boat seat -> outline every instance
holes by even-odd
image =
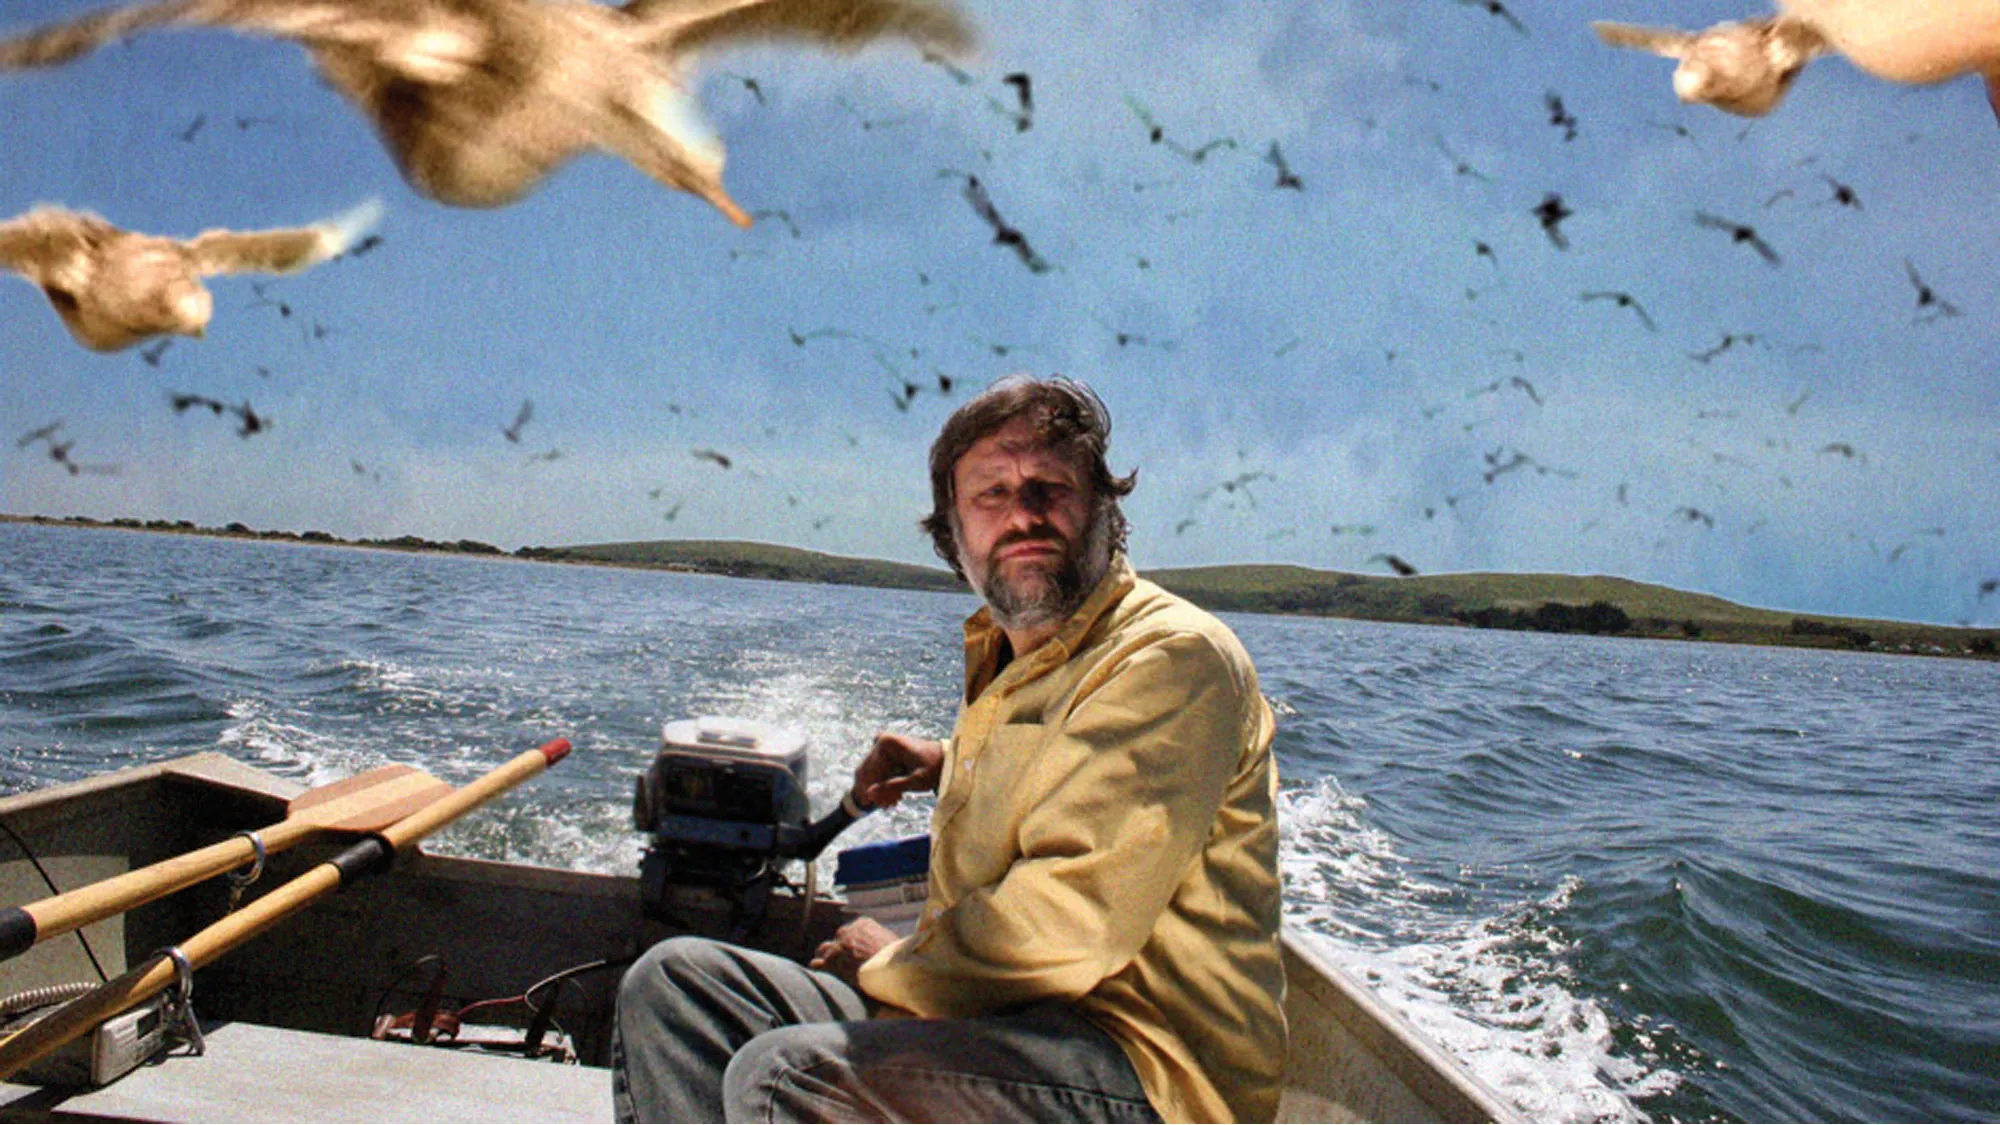
[[[206,1032],[206,1052],[195,1058],[184,1049],[98,1089],[47,1088],[0,1082],[0,1120],[70,1119],[221,1122],[442,1122],[603,1122],[613,1119],[611,1071],[601,1068],[561,1065],[470,1051],[437,1049],[236,1022],[219,1024]]]

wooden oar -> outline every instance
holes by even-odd
[[[6,1079],[101,1022],[173,986],[178,976],[177,960],[186,962],[189,973],[207,964],[286,917],[353,880],[387,868],[400,851],[481,804],[545,770],[570,752],[569,740],[558,738],[520,755],[463,788],[454,790],[209,926],[175,948],[159,951],[126,973],[73,1000],[0,1043],[0,1080]]]
[[[131,909],[257,859],[257,844],[241,833],[230,839],[27,905],[0,910],[0,960],[11,958],[47,939]],[[452,791],[448,784],[408,765],[391,765],[309,791],[289,802],[285,820],[258,831],[265,855],[276,854],[319,832],[378,832]]]

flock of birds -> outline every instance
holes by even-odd
[[[622,158],[659,184],[695,195],[739,227],[772,220],[801,237],[789,213],[744,210],[723,187],[724,148],[693,98],[689,63],[699,51],[773,41],[848,51],[882,40],[903,40],[963,87],[978,82],[956,64],[975,44],[970,21],[945,0],[632,0],[615,7],[586,0],[158,0],[107,10],[0,41],[0,70],[60,66],[122,39],[174,27],[218,27],[304,46],[324,81],[366,118],[410,188],[428,199],[459,207],[505,207],[580,153],[597,149]],[[185,239],[127,231],[90,212],[46,204],[0,224],[0,265],[39,287],[77,343],[100,353],[136,347],[154,367],[173,336],[203,337],[216,314],[204,277],[243,273],[286,274],[375,249],[382,204],[371,200],[344,214],[304,226],[257,231],[209,230]],[[1671,89],[1682,99],[1753,117],[1774,111],[1806,64],[1851,45],[1833,0],[1786,0],[1780,15],[1692,32],[1609,23],[1592,25],[1606,43],[1676,59]],[[1146,141],[1196,167],[1231,154],[1260,151],[1274,190],[1304,193],[1308,187],[1275,139],[1259,147],[1232,136],[1181,135],[1129,94],[1124,101]],[[841,338],[864,341],[889,377],[892,405],[905,412],[921,393],[953,394],[957,380],[940,369],[913,377],[898,360],[902,349],[862,333],[826,327],[790,334],[794,346]],[[986,180],[971,170],[944,169],[993,241],[1034,275],[1054,268],[1025,232],[1004,217]],[[1037,102],[1029,73],[1006,74],[985,106],[1021,133],[1033,129]],[[1692,221],[1777,269],[1784,259],[1757,225],[1703,210]],[[1486,486],[1518,471],[1574,479],[1577,473],[1503,444],[1484,453],[1478,473]],[[249,405],[175,392],[171,408],[232,416],[243,438],[268,430],[270,419]],[[57,422],[20,437],[18,448],[39,447],[73,476],[117,469],[75,461]],[[1557,251],[1571,248],[1563,224],[1577,213],[1560,192],[1549,191],[1529,213]],[[1194,505],[1256,506],[1250,486],[1270,475],[1248,470],[1196,493]],[[2000,50],[1884,77],[1933,82],[1969,69],[2000,76]],[[1962,315],[1904,259],[1918,324]],[[1649,334],[1660,326],[1632,292],[1593,288],[1577,299],[1628,313]],[[1577,140],[1583,124],[1557,91],[1542,95],[1547,124],[1566,142]],[[1517,391],[1537,408],[1544,396],[1525,376],[1511,375],[1473,389],[1468,397]],[[1502,0],[1458,0],[1521,36],[1530,29]],[[1724,333],[1714,347],[1687,354],[1702,364],[1762,341],[1753,333]],[[1099,319],[1119,347],[1174,348],[1173,343]],[[1863,207],[1853,187],[1822,171],[1823,206]],[[1490,182],[1489,175],[1433,137],[1455,175]],[[526,400],[501,435],[518,445],[535,414]],[[1369,559],[1405,576],[1419,571],[1397,553],[1379,552]],[[727,472],[738,461],[715,449],[695,448],[691,456]],[[1671,517],[1713,528],[1714,514],[1682,504]],[[258,287],[254,304],[291,319],[293,309]],[[1851,443],[1829,442],[1819,452],[1865,463]],[[848,103],[863,130],[894,127],[898,118],[873,119]],[[761,105],[766,97],[756,77],[728,74]],[[1474,254],[1500,270],[1493,244],[1477,239]],[[655,489],[667,521],[684,501]],[[178,134],[189,143],[210,121],[203,113]],[[1332,534],[1373,535],[1373,526],[1335,524]],[[1003,358],[1022,346],[980,341]],[[1797,193],[1785,188],[1765,201],[1766,209]],[[1173,526],[1178,535],[1197,523],[1192,513]],[[1685,126],[1655,123],[1693,141]],[[239,132],[261,122],[239,115]],[[555,448],[530,461],[560,458]]]

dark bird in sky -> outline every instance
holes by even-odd
[[[1010,248],[1030,271],[1037,274],[1049,272],[1051,266],[1035,252],[1019,230],[1006,223],[999,214],[984,184],[972,174],[947,170],[940,175],[962,177],[965,182],[963,194],[976,213],[995,230],[993,243]]]
[[[172,339],[163,339],[140,349],[140,357],[148,366],[159,367],[164,354],[172,344]]]
[[[383,242],[382,236],[371,233],[361,238],[343,253],[340,257],[355,258],[363,256],[380,247]]]
[[[1648,331],[1657,332],[1657,326],[1645,309],[1631,294],[1620,291],[1589,291],[1581,294],[1581,300],[1587,302],[1601,300],[1612,300],[1619,308],[1628,308],[1633,311]]]
[[[1535,464],[1532,458],[1518,450],[1512,451],[1510,456],[1502,457],[1502,450],[1493,450],[1482,455],[1488,468],[1482,471],[1482,476],[1485,483],[1491,485],[1501,476]]]
[[[1093,313],[1092,318],[1103,328],[1112,335],[1118,346],[1122,348],[1130,346],[1154,347],[1167,351],[1175,351],[1176,344],[1170,340],[1155,340],[1150,337],[1116,328],[1113,324],[1100,315]]]
[[[285,301],[271,298],[267,295],[265,284],[258,282],[252,282],[251,287],[255,298],[248,307],[275,307],[282,318],[289,319],[293,313],[292,307]]]
[[[691,451],[692,456],[699,460],[703,460],[711,462],[726,470],[732,468],[733,462],[730,457],[720,452],[706,448],[696,448]]]
[[[205,114],[199,114],[183,129],[177,132],[177,137],[184,143],[192,143],[195,137],[206,124],[207,119]]]
[[[1567,250],[1570,243],[1558,224],[1574,214],[1573,210],[1566,206],[1559,193],[1549,192],[1541,202],[1531,212],[1538,220],[1551,242],[1560,250]]]
[[[1683,124],[1648,120],[1646,123],[1651,127],[1672,132],[1679,138],[1685,140],[1699,148],[1699,143],[1692,130]]]
[[[1701,523],[1704,527],[1713,529],[1716,525],[1716,518],[1711,514],[1690,506],[1676,507],[1673,514],[1689,521]]]
[[[1504,386],[1520,390],[1537,406],[1543,405],[1543,400],[1531,382],[1518,374],[1502,380],[1498,379],[1469,391],[1466,397],[1471,398],[1486,394],[1497,394]]]
[[[759,106],[767,105],[766,95],[758,79],[721,70],[718,75],[740,85],[749,93]]]
[[[658,182],[702,197],[741,226],[751,221],[721,186],[724,146],[704,120],[685,71],[689,57],[735,46],[784,40],[850,51],[887,36],[906,39],[931,52],[953,56],[971,49],[974,32],[959,11],[938,0],[630,0],[622,6],[571,0],[164,0],[95,13],[0,43],[0,69],[65,64],[112,40],[171,25],[218,26],[297,41],[312,55],[323,78],[370,119],[411,186],[439,202],[466,207],[498,207],[523,197],[544,177],[583,151],[600,148],[624,158]]]
[[[1866,455],[1850,443],[1843,441],[1835,441],[1821,447],[1817,452],[1835,454],[1849,460],[1856,460],[1863,464],[1867,461]]]
[[[797,239],[803,236],[801,230],[789,212],[782,209],[763,209],[751,212],[751,217],[755,220],[770,218],[778,219],[786,227],[792,238]]]
[[[1706,364],[1739,344],[1748,345],[1755,344],[1759,338],[1754,334],[1742,333],[1724,333],[1715,347],[1699,352],[1689,353],[1690,357],[1698,362]]]
[[[1336,537],[1349,534],[1365,537],[1374,535],[1377,530],[1376,526],[1371,524],[1335,524],[1330,527],[1330,534]]]
[[[1031,77],[1025,72],[1014,72],[1003,76],[1001,82],[1014,88],[1016,105],[1009,107],[995,99],[989,98],[989,106],[1012,121],[1017,132],[1025,132],[1032,127],[1034,108]]]
[[[1205,501],[1219,490],[1226,494],[1233,495],[1240,491],[1253,509],[1256,507],[1255,497],[1249,490],[1249,485],[1260,480],[1276,480],[1270,473],[1261,471],[1253,471],[1243,473],[1202,490],[1196,497],[1198,502]]]
[[[39,441],[53,443],[55,433],[63,426],[63,421],[59,420],[26,432],[16,440],[17,449],[24,449]]]
[[[1486,258],[1497,272],[1500,267],[1496,252],[1490,244],[1482,240],[1475,240],[1474,247],[1475,256]]]
[[[1150,143],[1159,144],[1163,142],[1165,136],[1163,127],[1153,118],[1149,110],[1127,94],[1124,99],[1126,103],[1145,129]]]
[[[1564,142],[1573,141],[1578,135],[1578,119],[1567,110],[1561,97],[1554,91],[1545,92],[1544,103],[1549,115],[1549,124],[1564,131]]]
[[[524,399],[512,423],[502,429],[503,436],[511,443],[519,444],[522,439],[522,434],[525,426],[533,418],[534,410],[531,400]]]
[[[1989,578],[1980,582],[1978,586],[1978,595],[1981,599],[2000,590],[2000,578]]]
[[[235,414],[238,419],[238,437],[247,438],[270,428],[270,419],[258,414],[247,401],[239,405],[232,405],[203,395],[188,393],[171,393],[170,402],[175,413],[179,414],[193,408],[206,408],[218,417],[225,413]]]
[[[1938,297],[1935,292],[1921,277],[1910,260],[1904,259],[1904,264],[1907,277],[1915,290],[1918,314],[1916,318],[1919,323],[1942,318],[1961,316],[1960,310],[1950,302]]]
[[[934,65],[944,72],[957,84],[963,86],[972,86],[977,81],[971,74],[959,67],[943,55],[925,48],[921,53],[924,62]]]
[[[50,460],[59,465],[72,477],[88,474],[97,475],[118,475],[122,468],[116,464],[87,464],[76,461],[70,454],[76,443],[74,439],[58,442],[53,434],[62,424],[60,420],[49,425],[30,432],[17,442],[17,448],[24,448],[38,440],[46,443],[48,447],[47,453]]]
[[[1528,29],[1506,5],[1499,0],[1458,0],[1461,5],[1480,9],[1493,16],[1502,20],[1519,33],[1525,35]]]
[[[1284,157],[1277,141],[1273,139],[1266,153],[1265,160],[1277,169],[1276,188],[1303,191],[1303,180],[1293,172]]]
[[[186,241],[120,230],[95,214],[42,205],[0,225],[0,266],[16,272],[41,289],[75,338],[89,349],[105,352],[121,350],[148,338],[169,334],[203,337],[213,315],[213,296],[200,279],[209,275],[246,272],[291,273],[339,254],[379,218],[382,205],[372,201],[341,216],[312,226],[251,232],[210,229]]]
[[[1123,99],[1145,129],[1150,143],[1161,144],[1195,164],[1201,164],[1215,151],[1222,149],[1235,149],[1238,145],[1236,139],[1226,137],[1213,139],[1193,147],[1168,138],[1162,125],[1155,119],[1147,108],[1129,95]]]
[[[1852,187],[1822,172],[1821,177],[1828,185],[1831,193],[1829,198],[1823,202],[1849,207],[1859,211],[1863,209],[1857,193]]]
[[[1397,576],[1408,577],[1415,576],[1419,573],[1416,567],[1394,554],[1379,553],[1370,557],[1369,562],[1381,562],[1388,566]]]
[[[1708,104],[1742,116],[1763,116],[1779,104],[1804,66],[1832,48],[1813,25],[1791,17],[1781,16],[1747,21],[1723,23],[1698,32],[1598,21],[1591,25],[1603,41],[1614,46],[1637,49],[1678,60],[1672,81],[1675,94],[1684,102]]]
[[[872,132],[878,129],[886,129],[910,123],[917,119],[916,113],[905,113],[882,117],[872,117],[843,97],[835,97],[834,103],[855,118],[864,132]]]
[[[1433,144],[1452,164],[1456,175],[1470,177],[1490,184],[1491,179],[1457,154],[1439,135],[1433,135]]]
[[[1769,265],[1776,267],[1782,262],[1776,251],[1760,237],[1754,227],[1734,222],[1706,212],[1697,211],[1695,215],[1695,222],[1703,228],[1726,231],[1730,234],[1733,243],[1750,245]]]
[[[1235,150],[1239,144],[1234,138],[1222,137],[1209,140],[1197,146],[1189,147],[1171,139],[1164,141],[1166,147],[1195,164],[1203,164],[1212,153],[1222,150]]]
[[[1189,528],[1195,525],[1198,521],[1191,517],[1185,517],[1175,523],[1174,528],[1174,532],[1177,536],[1183,534]]]

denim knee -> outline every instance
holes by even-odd
[[[777,1028],[751,1039],[730,1061],[723,1076],[723,1099],[727,1120],[763,1122],[844,1119],[853,1112],[851,1082],[842,1081],[848,1065],[840,1050],[846,1036],[839,1024],[808,1024]]]
[[[723,961],[717,943],[711,939],[690,935],[678,935],[658,943],[634,961],[622,977],[618,993],[618,1005],[621,1011],[657,1007],[660,1000],[681,995],[683,982],[706,974],[711,967]]]

